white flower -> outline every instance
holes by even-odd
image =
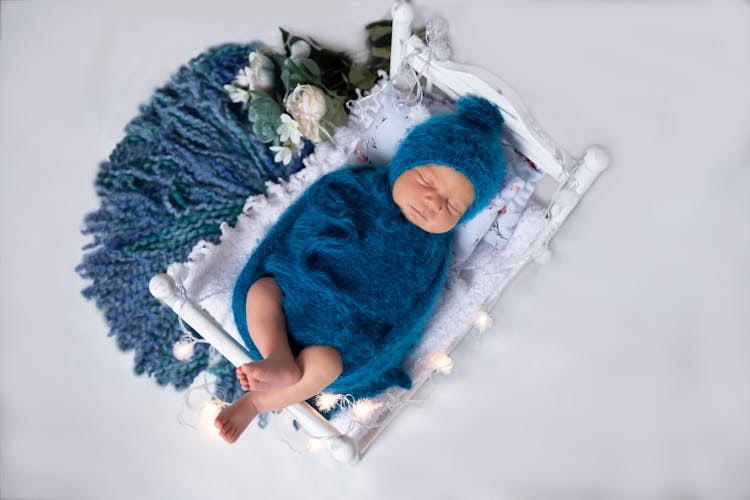
[[[229,93],[230,98],[232,102],[237,103],[241,102],[246,103],[250,97],[249,92],[241,88],[227,84],[229,85],[224,85],[224,89]]]
[[[271,59],[258,51],[254,51],[248,57],[250,66],[245,68],[245,74],[253,86],[253,89],[270,90],[274,84],[274,65]]]
[[[319,121],[325,114],[327,110],[325,93],[319,88],[315,86],[307,84],[303,85],[301,84],[296,86],[293,92],[285,99],[284,104],[287,110],[298,122],[302,135],[316,143],[320,141]]]
[[[292,117],[285,113],[280,116],[282,124],[278,127],[276,132],[279,136],[281,142],[289,140],[294,144],[300,143],[301,135],[299,125]]]
[[[291,58],[308,58],[310,54],[311,48],[307,42],[303,40],[299,40],[290,45],[290,50]]]
[[[254,84],[251,73],[250,67],[245,67],[239,71],[233,84],[237,86],[248,88],[250,90],[254,90]]]
[[[291,162],[292,156],[292,151],[289,147],[283,146],[271,146],[269,149],[275,153],[274,161],[278,163],[280,162],[287,166]]]

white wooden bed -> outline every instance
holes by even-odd
[[[347,463],[356,463],[397,412],[435,372],[444,371],[447,354],[471,331],[485,327],[491,310],[501,293],[521,269],[532,260],[543,261],[549,257],[548,243],[596,178],[608,165],[608,155],[599,147],[590,147],[580,159],[574,158],[553,142],[538,126],[517,95],[502,80],[479,68],[443,61],[432,60],[420,39],[410,34],[414,11],[409,3],[399,2],[393,6],[393,29],[391,77],[397,72],[404,61],[420,73],[427,88],[434,87],[452,99],[468,93],[483,96],[499,106],[505,119],[503,139],[537,166],[556,186],[550,198],[527,209],[507,249],[503,250],[501,258],[488,249],[478,249],[472,257],[483,264],[470,280],[457,281],[442,299],[425,333],[426,340],[417,348],[409,361],[414,385],[411,390],[395,389],[384,395],[379,408],[364,419],[342,412],[329,421],[305,402],[284,409],[316,443],[326,443],[336,460]],[[210,311],[198,300],[197,279],[177,283],[170,274],[160,274],[151,278],[150,287],[151,294],[168,306],[234,365],[238,366],[251,361],[236,332],[232,332],[231,315],[223,311]],[[449,312],[452,302],[463,311],[461,320]],[[288,197],[278,202],[280,211],[294,200]]]

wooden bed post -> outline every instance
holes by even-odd
[[[229,335],[213,317],[191,301],[188,297],[181,294],[173,278],[167,274],[159,274],[151,278],[149,285],[150,294],[169,307],[234,365],[239,366],[252,361],[245,348]],[[304,429],[313,436],[326,441],[334,458],[343,463],[353,464],[359,460],[360,454],[356,442],[348,436],[342,434],[306,402],[300,402],[285,408]]]
[[[391,80],[399,70],[405,55],[404,45],[410,37],[412,33],[412,24],[414,17],[414,9],[408,1],[404,0],[398,0],[394,4],[391,10],[392,20],[392,35],[391,46],[390,75]]]

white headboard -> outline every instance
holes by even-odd
[[[447,61],[430,60],[427,47],[418,37],[411,35],[411,23],[413,19],[413,10],[409,3],[397,2],[392,9],[393,27],[391,53],[391,78],[395,75],[404,61],[425,78],[428,83],[437,87],[450,98],[455,100],[462,95],[469,94],[479,95],[498,105],[505,120],[503,131],[503,139],[534,163],[540,169],[560,183],[566,182],[577,161],[551,140],[536,123],[516,93],[501,79],[480,68]]]

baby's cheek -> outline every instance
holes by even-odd
[[[452,229],[458,222],[459,218],[447,213],[443,213],[438,217],[434,219],[433,224],[432,230],[437,233],[441,233],[446,232]]]

